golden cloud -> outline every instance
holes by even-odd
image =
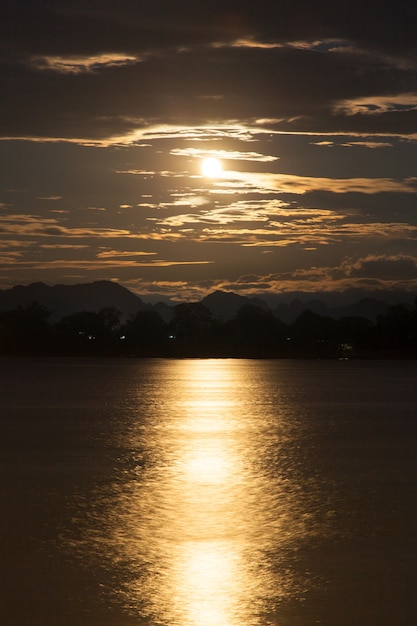
[[[405,93],[388,96],[384,95],[351,99],[347,99],[340,102],[334,107],[334,112],[350,115],[362,114],[363,115],[376,115],[399,111],[403,112],[408,111],[417,110],[417,93],[413,92]]]
[[[36,69],[42,71],[51,71],[66,74],[71,74],[90,73],[102,68],[120,66],[136,63],[143,59],[135,55],[127,55],[123,53],[104,53],[102,54],[87,56],[57,56],[53,55],[47,56],[36,56],[31,58],[31,65]]]

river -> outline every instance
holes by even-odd
[[[1,358],[0,363],[1,570],[0,585],[0,622],[9,626],[367,626],[410,626],[417,614],[417,501],[417,361],[322,361],[209,359],[205,360],[33,358]]]

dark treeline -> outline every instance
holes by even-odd
[[[224,321],[215,319],[207,307],[200,303],[183,303],[174,307],[172,321],[166,322],[153,310],[140,311],[122,323],[122,314],[113,307],[102,308],[99,312],[83,311],[64,317],[58,322],[50,322],[51,311],[37,303],[0,313],[0,355],[122,356],[149,357],[225,357],[272,358],[417,358],[417,299],[414,308],[399,304],[391,307],[386,314],[378,317],[375,322],[359,317],[345,317],[337,320],[305,310],[292,324],[286,324],[268,311],[253,305],[244,305],[232,320]]]

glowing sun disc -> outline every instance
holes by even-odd
[[[222,171],[222,165],[219,159],[212,157],[210,157],[203,160],[201,167],[203,175],[207,177],[213,178],[221,175]]]

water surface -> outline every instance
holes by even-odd
[[[0,363],[1,485],[2,510],[0,525],[2,546],[0,621],[9,626],[172,626],[299,626],[326,625],[409,626],[417,613],[416,586],[417,387],[417,363],[406,362],[198,360],[1,359]]]

